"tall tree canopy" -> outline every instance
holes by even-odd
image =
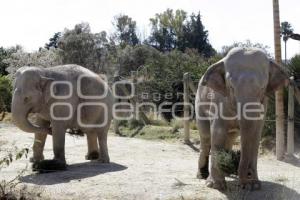
[[[115,40],[119,43],[122,48],[123,48],[127,45],[134,46],[140,43],[136,31],[136,21],[132,20],[133,19],[126,15],[119,15],[115,17],[113,24],[115,27],[116,31],[114,35]]]
[[[61,32],[58,32],[54,34],[53,37],[50,38],[48,43],[45,44],[45,48],[49,50],[51,48],[58,48],[58,43],[61,36]]]
[[[175,14],[172,9],[168,9],[162,13],[159,13],[155,15],[155,17],[150,19],[151,25],[151,34],[148,40],[149,44],[151,45],[160,51],[170,51],[176,48],[177,47],[178,37],[183,36],[183,32],[184,22],[185,21],[187,17],[187,13],[185,11],[181,10],[177,10],[176,9]]]
[[[289,38],[290,35],[293,34],[293,30],[294,31],[291,24],[290,23],[285,21],[286,22],[282,22],[281,25],[281,35],[283,38],[283,39],[285,43]]]
[[[151,25],[151,34],[147,42],[147,43],[151,45],[160,51],[164,52],[169,51],[176,49],[184,51],[188,48],[196,49],[198,52],[206,57],[209,57],[215,54],[215,51],[210,44],[208,38],[208,31],[206,31],[202,23],[200,13],[196,14],[193,14],[188,17],[186,12],[182,10],[176,10],[174,13],[172,9],[167,9],[165,12],[155,15],[155,17],[150,19]]]
[[[7,68],[9,67],[9,63],[7,61],[11,56],[14,53],[21,49],[21,46],[17,45],[17,46],[9,48],[0,47],[0,76],[7,75],[8,75],[8,73]]]
[[[204,55],[205,57],[209,57],[215,54],[216,53],[209,42],[208,37],[208,32],[203,25],[201,20],[201,16],[199,12],[197,15],[193,13],[190,17],[190,18],[183,27],[183,32],[182,37],[179,37],[178,46],[179,50],[184,51],[188,48],[197,49],[199,53]]]
[[[103,57],[107,55],[107,47],[109,42],[107,39],[107,35],[105,31],[99,33],[95,33],[95,34],[91,32],[90,27],[88,23],[83,23],[75,25],[74,29],[70,30],[66,29],[63,34],[63,35],[59,41],[58,45],[61,50],[60,52],[62,59],[63,63],[68,64],[66,63],[71,63],[81,65],[92,70],[96,72],[103,72]]]
[[[6,49],[2,47],[0,47],[0,76],[5,75],[9,74],[8,73],[6,70],[6,69],[8,66],[8,64],[3,61],[8,57],[8,53]]]

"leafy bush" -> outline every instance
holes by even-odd
[[[237,175],[240,158],[240,151],[226,150],[220,150],[216,152],[216,158],[218,167],[221,171],[227,175],[232,175],[230,174]]]
[[[163,105],[163,109],[170,109],[174,103],[183,101],[183,83],[182,81],[184,73],[189,72],[191,76],[192,81],[198,82],[200,78],[204,73],[209,66],[217,60],[219,59],[219,57],[215,57],[208,59],[203,58],[197,51],[190,49],[184,53],[180,51],[175,50],[167,53],[161,53],[153,54],[154,56],[146,60],[144,67],[140,70],[139,74],[146,78],[146,80],[138,85],[137,90],[139,94],[143,92],[147,91],[149,96],[148,100],[158,105],[164,102],[169,102],[172,103],[164,106]],[[177,116],[182,116],[182,109],[178,105],[175,112]],[[172,118],[171,113],[164,112],[163,115],[169,122]],[[169,95],[169,98],[165,97]]]
[[[5,59],[5,62],[10,66],[6,69],[9,73],[9,77],[13,79],[17,70],[21,67],[26,66],[46,67],[50,67],[62,64],[62,60],[60,56],[59,55],[60,49],[56,49],[52,48],[48,50],[46,49],[41,49],[38,51],[30,53],[25,52],[22,48],[18,47],[20,48],[15,52],[11,54],[9,58]]]
[[[267,108],[266,119],[264,124],[264,128],[262,133],[262,137],[271,136],[275,136],[276,128],[276,124],[275,119],[276,121],[275,106],[275,98],[273,94],[269,99],[269,100]]]
[[[3,112],[8,111],[9,113],[11,109],[12,91],[12,85],[10,79],[9,79],[5,76],[0,76],[0,113]]]
[[[14,178],[8,181],[6,180],[0,180],[0,198],[1,200],[24,199],[22,200],[28,199],[23,195],[24,191],[22,189],[18,190],[16,188],[19,183],[20,183],[19,178],[23,175],[26,170],[27,166],[26,168],[19,172],[18,171],[18,175]],[[22,150],[15,149],[15,154],[14,156],[12,151],[7,151],[7,155],[1,158],[0,159],[0,172],[4,167],[8,167],[11,163],[22,158],[22,157],[26,157],[27,159],[29,149],[27,148],[20,149]]]

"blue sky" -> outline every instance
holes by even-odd
[[[0,46],[8,47],[17,44],[21,44],[27,51],[33,51],[44,45],[53,34],[54,32],[63,31],[64,27],[71,28],[76,24],[82,22],[89,22],[93,32],[98,32],[104,30],[111,33],[113,30],[112,23],[113,17],[121,13],[129,15],[136,21],[142,35],[147,35],[149,32],[149,18],[154,16],[157,13],[162,12],[168,8],[175,9],[183,9],[189,13],[201,11],[202,20],[206,28],[209,32],[209,39],[215,49],[220,50],[222,46],[249,39],[253,42],[258,42],[269,46],[272,53],[273,51],[273,27],[272,0],[209,0],[153,0],[149,1],[135,0],[25,0],[1,0],[0,21],[1,26],[0,37]],[[280,0],[281,21],[288,21],[292,24],[295,31],[300,33],[300,18],[299,14],[300,0]],[[288,43],[288,58],[300,52],[300,42],[290,40]]]

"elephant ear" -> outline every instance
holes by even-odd
[[[289,83],[289,78],[285,71],[277,64],[275,62],[271,61],[270,60],[269,75],[269,79],[266,91],[268,92],[266,93],[271,93],[279,89],[280,87],[285,86]]]
[[[38,90],[42,93],[45,99],[45,102],[48,102],[50,100],[51,96],[51,84],[53,83],[54,79],[45,77],[43,76],[41,76],[40,80],[37,86]],[[55,94],[57,93],[56,89],[54,86],[53,89],[52,93]]]
[[[202,78],[202,80],[201,85],[206,86],[220,93],[225,96],[227,96],[227,92],[225,80],[225,66],[223,61],[222,60],[210,66],[205,73]]]

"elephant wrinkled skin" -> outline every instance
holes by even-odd
[[[239,183],[243,188],[248,185],[253,189],[260,189],[260,184],[257,172],[257,162],[259,143],[263,126],[267,103],[267,95],[273,92],[285,84],[289,77],[274,62],[269,60],[265,54],[259,49],[251,49],[233,48],[223,59],[209,67],[199,82],[195,103],[197,125],[199,130],[201,143],[200,146],[200,155],[198,165],[198,178],[206,178],[206,185],[221,190],[226,188],[224,174],[218,169],[216,161],[216,154],[219,149],[225,149],[230,150],[237,135],[240,134],[241,140],[241,154],[238,171]],[[243,112],[247,108],[249,112]]]
[[[33,161],[40,161],[44,159],[43,154],[43,150],[47,135],[52,133],[54,157],[53,163],[57,163],[61,166],[66,163],[65,158],[65,134],[67,129],[77,129],[87,134],[88,150],[87,159],[97,159],[102,162],[109,162],[109,158],[107,146],[107,134],[112,118],[113,95],[106,82],[96,74],[87,69],[77,65],[64,65],[49,68],[27,67],[22,67],[17,71],[14,86],[12,105],[12,116],[15,123],[22,131],[35,133],[35,139],[33,147]],[[37,117],[36,123],[33,123],[28,120],[29,113],[35,113]]]

